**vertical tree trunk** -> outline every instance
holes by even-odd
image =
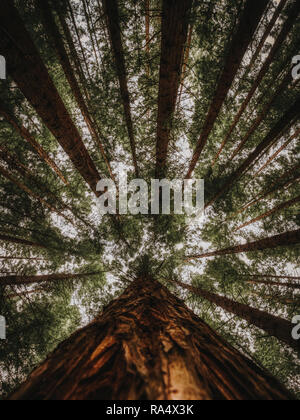
[[[206,204],[206,208],[210,207],[213,204],[222,196],[230,190],[234,184],[238,181],[251,166],[265,151],[280,135],[295,119],[299,117],[300,113],[300,96],[286,113],[282,117],[275,125],[270,131],[267,135],[256,148],[248,157],[240,167],[231,175],[227,181],[210,202]]]
[[[189,256],[187,261],[195,259],[199,259],[204,258],[215,256],[230,255],[234,254],[251,252],[260,251],[268,249],[274,249],[278,247],[298,245],[300,242],[300,229],[288,232],[278,235],[260,240],[254,242],[225,249],[200,255]]]
[[[283,27],[262,67],[257,77],[240,109],[233,122],[227,135],[226,136],[225,143],[227,143],[237,125],[259,86],[265,76],[269,70],[270,66],[283,43],[285,41],[297,19],[300,12],[300,3],[296,0],[294,0],[294,6],[287,19],[283,26]]]
[[[101,274],[98,272],[94,272],[92,273],[70,274],[63,273],[59,274],[46,275],[28,276],[10,276],[0,277],[0,286],[7,286],[26,285],[30,285],[40,283],[51,283],[59,281],[68,280],[72,280],[85,278],[91,276],[95,276]]]
[[[16,393],[11,396],[10,400],[140,400],[248,400],[272,400],[276,399],[283,400],[292,398],[286,390],[273,378],[227,344],[179,300],[157,282],[146,278],[142,278],[133,282],[120,298],[113,301],[93,323],[79,331],[59,346]]]
[[[34,150],[40,157],[59,177],[64,183],[64,184],[68,185],[68,181],[65,178],[60,170],[55,163],[49,156],[47,153],[26,128],[18,123],[17,119],[4,107],[4,104],[0,104],[0,113],[7,121],[20,135],[25,141],[27,141]]]
[[[100,194],[96,190],[96,186],[101,178],[81,138],[79,132],[66,109],[64,104],[49,74],[16,9],[10,0],[2,0],[1,8],[0,23],[1,28],[0,47],[6,58],[8,63],[9,72],[24,95],[35,109],[38,114],[65,151],[69,156],[75,167],[90,187],[97,197]]]
[[[263,14],[268,4],[268,0],[247,0],[241,17],[240,22],[232,42],[225,65],[217,86],[216,92],[211,105],[201,134],[194,152],[186,178],[190,178],[196,166],[202,152],[208,140],[210,134],[219,115],[220,111],[233,82],[248,47],[253,38],[253,36]]]
[[[48,0],[36,0],[36,2],[43,13],[44,25],[46,30],[49,35],[50,40],[52,39],[58,56],[66,77],[69,83],[80,110],[83,116],[90,133],[97,146],[98,146],[112,179],[114,178],[111,167],[105,152],[104,147],[94,127],[94,125],[87,106],[83,97],[78,83],[74,73],[72,65],[70,61],[62,39],[51,10]]]
[[[300,353],[300,341],[294,340],[292,336],[293,324],[286,320],[256,309],[244,304],[239,303],[222,296],[209,292],[198,287],[195,287],[176,281],[178,285],[205,299],[223,309],[245,320],[251,324],[264,331],[269,335],[285,343],[290,347]]]
[[[103,0],[104,10],[107,17],[107,22],[111,45],[113,50],[120,87],[121,95],[123,103],[126,123],[130,142],[133,161],[136,177],[139,178],[139,171],[136,152],[136,144],[132,119],[130,97],[128,86],[127,74],[125,64],[124,48],[122,43],[120,23],[120,19],[117,0]]]
[[[164,0],[162,7],[162,25],[161,48],[160,76],[159,83],[157,129],[156,158],[156,178],[160,179],[166,177],[166,165],[169,141],[173,118],[176,106],[178,91],[179,89],[184,61],[184,53],[187,40],[188,31],[189,17],[192,5],[192,0]]]

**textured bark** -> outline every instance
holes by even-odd
[[[194,287],[180,282],[175,282],[180,286],[203,298],[223,309],[245,320],[249,323],[264,331],[272,337],[274,337],[283,342],[296,351],[300,353],[300,341],[294,340],[291,333],[294,327],[292,323],[286,320],[269,314],[263,311],[256,309],[244,304],[241,304],[225,297],[209,292],[198,287]]]
[[[66,77],[69,83],[79,108],[84,118],[86,124],[93,139],[99,148],[108,169],[111,178],[114,179],[113,173],[102,143],[95,128],[87,106],[83,97],[78,83],[62,39],[59,30],[53,17],[49,0],[36,0],[36,2],[43,13],[44,26],[50,39],[53,43]]]
[[[300,242],[300,229],[297,230],[288,232],[278,235],[260,240],[242,245],[236,246],[213,252],[206,253],[201,255],[194,255],[188,257],[187,261],[195,259],[198,259],[215,256],[230,255],[234,254],[261,251],[268,249],[274,249],[278,247],[298,245]]]
[[[121,35],[120,20],[117,0],[103,0],[104,11],[107,17],[107,22],[110,39],[116,65],[116,68],[119,80],[121,95],[123,103],[126,123],[130,142],[133,161],[136,177],[139,178],[139,171],[136,152],[136,146],[131,111],[130,97],[128,87],[127,74],[125,64],[124,52]]]
[[[225,139],[225,144],[227,143],[237,125],[259,86],[265,76],[269,70],[270,66],[283,43],[284,43],[297,19],[300,12],[300,4],[298,0],[293,0],[294,6],[291,11],[286,21],[283,26],[281,31],[276,40],[257,77],[250,90],[247,96],[235,118]]]
[[[287,400],[293,397],[273,378],[248,359],[227,344],[201,320],[196,316],[177,298],[157,282],[144,278],[136,281],[128,288],[120,298],[113,301],[93,323],[79,331],[59,346],[38,369],[34,371],[28,380],[10,399],[15,400],[197,400]]]
[[[283,210],[291,207],[300,202],[300,196],[297,197],[282,204],[257,217],[246,223],[245,223],[234,230],[234,232],[235,232],[253,224],[267,217],[279,212]]]
[[[0,174],[14,184],[19,188],[25,192],[31,197],[38,201],[41,205],[47,207],[51,212],[55,213],[61,217],[62,217],[68,222],[74,226],[74,222],[60,211],[37,194],[29,188],[24,184],[13,177],[5,168],[0,165]]]
[[[202,152],[208,140],[210,134],[218,117],[223,104],[230,89],[248,47],[253,38],[253,36],[263,14],[268,4],[268,0],[247,0],[236,32],[234,37],[226,60],[224,69],[218,82],[217,88],[204,125],[203,129],[192,158],[186,178],[190,178],[196,166]]]
[[[206,208],[212,205],[217,200],[227,192],[251,166],[261,155],[269,146],[273,144],[274,140],[288,127],[290,123],[300,116],[300,96],[296,101],[281,119],[280,119],[256,148],[248,157],[240,167],[230,176],[228,180],[209,203],[206,204]]]
[[[27,246],[34,247],[42,248],[46,249],[47,248],[43,245],[33,242],[24,239],[8,236],[9,235],[4,235],[0,233],[0,241],[4,241],[5,242],[18,244]]]
[[[98,272],[94,273],[70,274],[65,274],[67,273],[61,274],[46,275],[28,276],[10,276],[0,277],[0,285],[3,286],[28,285],[40,283],[52,283],[60,281],[69,280],[73,280],[82,279],[91,276],[95,276],[101,274]]]
[[[162,24],[161,53],[160,72],[158,102],[157,132],[156,155],[156,179],[164,178],[166,174],[166,166],[169,142],[173,116],[176,108],[177,97],[181,79],[185,47],[187,40],[189,17],[192,5],[192,0],[164,0],[162,7]]]
[[[297,138],[300,134],[300,129],[298,129],[295,134],[288,139],[270,158],[267,161],[255,175],[256,176],[257,176],[266,168],[279,156],[282,151],[286,149],[291,142]]]
[[[60,170],[55,163],[49,156],[47,153],[26,128],[20,124],[14,116],[5,108],[4,104],[0,104],[0,113],[15,130],[19,133],[22,138],[30,144],[30,145],[40,157],[59,177],[67,186],[68,182]]]
[[[100,195],[96,191],[96,185],[101,178],[81,138],[79,133],[66,109],[64,104],[50,76],[17,11],[10,0],[3,0],[1,6],[1,11],[0,22],[1,28],[0,47],[6,58],[8,63],[8,70],[20,89],[65,151],[69,156],[75,167],[96,195]]]

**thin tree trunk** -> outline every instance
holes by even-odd
[[[264,107],[263,111],[259,114],[257,118],[241,142],[235,150],[230,159],[231,160],[232,160],[236,157],[243,147],[247,142],[255,131],[257,130],[261,123],[272,107],[276,101],[278,97],[291,82],[292,81],[291,72],[290,70],[289,72],[281,84],[269,103]],[[295,87],[295,83],[294,85],[293,83],[291,87]]]
[[[97,68],[100,69],[99,62],[95,45],[94,40],[93,31],[90,25],[90,22],[88,10],[88,6],[85,0],[82,1],[85,17],[87,24],[88,29],[90,36],[93,50],[95,58],[96,64],[97,64]]]
[[[35,0],[43,14],[44,25],[50,39],[52,39],[58,56],[66,77],[69,83],[75,98],[83,116],[92,138],[98,147],[107,166],[111,178],[114,179],[111,167],[105,152],[104,147],[96,131],[87,106],[83,97],[81,91],[74,73],[73,68],[66,51],[58,28],[52,14],[51,8],[48,0]]]
[[[265,198],[283,188],[288,187],[299,180],[300,178],[299,168],[300,168],[299,164],[298,164],[293,167],[293,168],[282,175],[276,182],[272,184],[271,189],[270,189],[262,194],[260,194],[255,197],[250,201],[241,209],[237,212],[234,214],[237,215],[242,213]],[[285,179],[287,180],[283,183],[285,184],[278,183],[281,179]],[[293,177],[289,179],[285,178],[293,173]]]
[[[254,284],[260,284],[264,285],[273,286],[285,287],[297,290],[300,290],[300,284],[288,283],[274,282],[270,281],[258,280],[248,280],[247,283]]]
[[[53,283],[58,281],[71,280],[86,278],[86,277],[99,275],[99,272],[91,272],[93,273],[71,274],[58,274],[48,275],[26,276],[10,276],[0,277],[0,285],[5,286],[26,285],[30,285],[40,283]]]
[[[34,371],[26,383],[10,397],[10,400],[223,400],[288,400],[294,398],[277,381],[247,358],[227,344],[218,335],[165,288],[155,281],[142,278],[133,282],[120,298],[113,301],[95,321],[75,334],[59,346],[38,369]]]
[[[247,69],[246,75],[243,76],[243,78],[248,75],[249,72],[255,63],[259,55],[273,28],[288,1],[289,0],[281,0],[276,9],[270,21],[258,46],[255,53],[252,58]]]
[[[268,134],[256,148],[248,157],[240,167],[232,174],[228,180],[209,203],[206,204],[206,208],[210,206],[231,188],[261,155],[269,146],[273,144],[275,139],[279,136],[292,121],[299,117],[300,113],[300,96],[296,101],[281,119],[277,123],[271,130]]]
[[[46,246],[33,242],[27,240],[9,236],[8,235],[4,235],[0,233],[0,240],[3,241],[11,243],[13,243],[28,246],[46,249]]]
[[[145,0],[145,10],[146,14],[145,19],[145,29],[146,45],[145,47],[147,55],[147,59],[149,60],[150,52],[150,0]],[[150,77],[150,67],[148,62],[147,67],[147,76]]]
[[[74,222],[65,215],[60,211],[50,204],[37,194],[34,192],[24,184],[13,177],[5,168],[0,165],[0,174],[4,176],[7,179],[14,184],[19,188],[28,194],[28,195],[36,200],[42,205],[49,209],[50,211],[55,213],[61,217],[62,217],[68,222],[74,226]]]
[[[279,50],[282,45],[288,36],[300,12],[300,3],[296,0],[295,0],[293,9],[290,12],[289,16],[284,24],[280,33],[276,40],[257,77],[240,109],[233,122],[227,134],[224,143],[225,141],[225,145],[229,140],[241,117],[245,111],[250,102],[263,79],[269,70],[270,66]]]
[[[300,202],[300,196],[297,197],[282,204],[257,217],[246,223],[245,223],[234,230],[234,232],[236,232],[259,221],[267,217],[279,212],[292,206]]]
[[[136,144],[132,119],[130,97],[128,86],[127,74],[125,64],[124,50],[122,43],[119,12],[117,0],[103,0],[104,7],[104,11],[107,17],[107,22],[111,45],[113,50],[120,87],[121,95],[123,103],[126,123],[129,137],[133,161],[136,177],[139,178],[139,171],[136,152]]]
[[[178,109],[180,106],[181,101],[184,85],[184,83],[186,75],[187,70],[187,66],[189,59],[190,52],[192,39],[193,31],[193,25],[190,25],[190,27],[187,44],[185,51],[185,55],[182,73],[181,79],[181,83],[180,88],[178,100]]]
[[[17,11],[9,0],[3,0],[0,19],[1,30],[0,47],[7,60],[9,72],[25,96],[34,108],[45,124],[69,156],[75,167],[96,195],[100,196],[96,191],[96,185],[101,178],[81,138],[79,133],[66,109],[64,104],[50,76]]]
[[[14,116],[5,108],[3,103],[0,103],[0,113],[7,121],[20,135],[25,141],[27,141],[34,150],[40,157],[59,177],[64,183],[64,184],[69,185],[68,181],[67,181],[60,170],[55,163],[49,156],[47,153],[26,128],[20,124]]]
[[[192,158],[186,178],[191,178],[193,172],[195,168],[221,110],[223,104],[231,87],[241,63],[258,25],[268,4],[268,0],[247,0],[239,24],[238,28],[232,42],[224,68],[218,83],[217,88],[204,125],[203,129]]]
[[[256,177],[257,176],[266,168],[272,163],[272,161],[276,159],[282,151],[286,149],[288,145],[300,135],[300,130],[299,128],[293,136],[292,136],[278,149],[259,170],[254,176]]]
[[[49,261],[47,260],[42,258],[38,258],[22,257],[14,257],[0,256],[0,260],[24,260],[41,261]]]
[[[178,92],[182,75],[182,67],[184,63],[184,53],[187,40],[188,31],[189,17],[192,5],[192,0],[163,0],[162,20],[161,55],[158,103],[157,132],[156,155],[156,178],[164,178],[166,171],[166,165],[172,122],[176,106]]]
[[[283,342],[296,351],[300,353],[300,341],[294,340],[291,333],[294,327],[292,323],[284,319],[272,315],[263,311],[256,309],[244,304],[239,303],[225,297],[206,291],[199,287],[195,287],[176,281],[177,284],[187,290],[227,311],[245,320],[250,324],[253,325],[262,330],[272,337],[274,337]]]
[[[68,9],[70,13],[72,21],[80,47],[83,58],[85,65],[88,77],[91,79],[92,79],[87,61],[87,60],[83,46],[78,29],[76,22],[76,21],[73,10],[71,4],[69,0],[65,0],[68,7]]]
[[[292,276],[278,275],[266,275],[258,274],[252,275],[249,274],[245,275],[239,275],[242,277],[247,277],[264,278],[268,278],[283,279],[296,280],[300,280],[300,277],[296,276]]]
[[[269,249],[274,249],[278,247],[298,245],[300,242],[300,229],[297,230],[288,232],[278,235],[242,245],[236,246],[213,252],[206,253],[201,255],[194,255],[187,257],[187,261],[204,258],[216,256],[230,255],[234,254],[261,251]]]

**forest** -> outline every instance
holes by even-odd
[[[0,26],[0,400],[300,400],[300,162],[300,0],[1,0]],[[118,168],[126,172],[129,182],[139,179],[151,186],[152,180],[204,180],[205,210],[200,214],[151,214],[151,196],[147,200],[149,212],[100,214],[96,203],[104,192],[96,188],[100,180],[110,179],[118,196],[124,194]],[[171,194],[171,205],[175,203],[175,194]]]

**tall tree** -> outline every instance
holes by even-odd
[[[87,277],[99,275],[101,273],[88,273],[72,274],[62,273],[60,274],[52,274],[46,275],[28,276],[24,275],[20,276],[16,275],[10,276],[0,277],[0,285],[5,286],[26,285],[30,285],[38,283],[51,283],[59,281],[70,280],[79,280]]]
[[[18,122],[16,117],[12,115],[5,105],[0,102],[0,113],[7,121],[20,135],[24,140],[28,142],[35,152],[39,155],[42,160],[46,162],[65,184],[68,185],[68,182],[58,167],[48,154],[43,148],[35,139],[31,133],[23,125]]]
[[[243,224],[235,229],[235,232],[253,224],[263,219],[281,211],[291,207],[300,202],[300,196],[297,196],[297,197],[287,201],[272,209],[255,218],[250,221]]]
[[[225,64],[224,68],[217,85],[216,91],[206,118],[206,120],[192,158],[186,178],[190,178],[195,168],[203,150],[208,140],[210,134],[219,115],[220,111],[230,89],[248,47],[252,39],[258,25],[268,4],[268,0],[247,0],[235,34],[232,41]]]
[[[103,146],[102,142],[95,128],[89,111],[82,94],[70,61],[62,39],[51,10],[51,6],[48,0],[36,0],[37,3],[43,14],[44,25],[48,34],[50,39],[52,39],[58,56],[66,77],[72,89],[72,91],[92,137],[98,146],[109,172],[110,176],[114,179],[114,176]]]
[[[251,324],[266,332],[269,335],[275,337],[289,346],[298,352],[300,352],[300,342],[293,338],[291,332],[293,329],[293,324],[286,320],[272,315],[244,304],[239,303],[227,298],[205,290],[199,287],[195,287],[179,282],[175,282],[180,286],[203,298],[223,309],[245,320]]]
[[[292,398],[287,391],[265,372],[226,343],[167,289],[152,279],[143,277],[133,282],[120,298],[113,301],[93,323],[78,332],[65,342],[35,371],[24,385],[9,398],[13,400],[77,400],[81,399],[158,400],[166,399],[199,400],[223,399],[228,400],[260,399],[265,400],[284,400]]]
[[[293,3],[293,11],[289,14],[287,19],[284,24],[280,33],[271,49],[271,50],[264,63],[250,90],[239,111],[235,117],[233,122],[226,136],[225,145],[232,134],[240,119],[247,107],[256,91],[270,67],[270,66],[279,50],[282,44],[288,36],[300,13],[300,6],[299,2],[295,0],[291,3]]]
[[[9,72],[23,93],[70,158],[75,167],[85,180],[95,194],[99,195],[96,191],[96,185],[101,178],[81,138],[79,133],[66,109],[64,104],[50,76],[17,11],[10,0],[3,0],[0,21],[1,28],[0,47],[7,59]]]
[[[216,194],[210,202],[206,204],[206,208],[210,206],[217,200],[227,192],[251,166],[261,155],[272,144],[289,125],[292,122],[294,122],[299,119],[300,115],[300,96],[295,102],[275,125],[266,136],[238,169],[230,176],[226,182]]]
[[[228,248],[221,250],[198,255],[194,255],[188,256],[187,260],[200,259],[214,256],[227,255],[259,251],[270,249],[274,249],[278,247],[284,247],[289,246],[296,245],[300,243],[300,229],[288,232],[263,239],[253,242]]]
[[[120,87],[121,95],[123,103],[126,123],[130,142],[133,161],[136,177],[139,178],[139,171],[136,150],[136,143],[132,118],[130,96],[128,86],[127,73],[125,63],[124,49],[122,42],[118,4],[117,0],[103,0],[104,10],[107,17],[107,23],[116,66]]]
[[[184,63],[184,53],[187,40],[189,17],[192,5],[192,0],[163,0],[162,13],[161,57],[158,102],[157,137],[156,150],[156,178],[164,178],[165,174],[168,148],[173,117],[175,110],[182,72],[182,67]]]
[[[13,237],[6,235],[4,235],[0,233],[0,240],[9,243],[11,243],[23,245],[31,247],[43,248],[45,249],[47,248],[43,245],[24,239]]]

